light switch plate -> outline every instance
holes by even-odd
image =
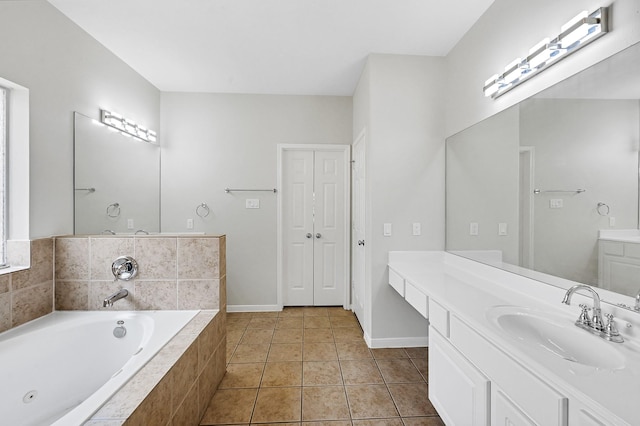
[[[554,209],[558,209],[563,208],[563,199],[550,199],[549,202],[549,208]]]
[[[245,202],[245,208],[250,209],[259,209],[260,207],[260,200],[258,199],[246,199]]]
[[[383,228],[383,235],[386,236],[391,236],[392,234],[392,224],[390,223],[384,223]]]
[[[508,234],[508,230],[507,223],[499,223],[498,226],[498,235],[501,236],[507,236]]]
[[[477,222],[474,222],[470,223],[469,231],[469,235],[476,236],[479,234],[479,225]]]

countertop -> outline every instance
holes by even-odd
[[[521,365],[546,381],[560,392],[578,396],[585,403],[596,412],[607,415],[612,424],[637,424],[640,420],[637,404],[640,399],[640,347],[637,340],[625,327],[626,321],[617,320],[618,327],[625,338],[625,343],[605,342],[611,345],[625,357],[625,366],[617,369],[603,369],[575,363],[543,351],[532,351],[493,324],[488,314],[493,307],[506,305],[530,308],[562,319],[572,326],[580,311],[578,304],[584,301],[592,306],[591,298],[584,298],[579,293],[574,295],[571,306],[560,304],[565,290],[522,277],[444,252],[389,252],[389,267],[429,297],[436,301],[508,354]],[[614,306],[604,305],[602,314],[615,311]],[[601,339],[595,336],[584,331],[584,339]],[[610,413],[614,413],[619,419],[611,418]],[[640,323],[632,325],[640,328]]]

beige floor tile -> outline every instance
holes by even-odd
[[[333,334],[330,328],[305,328],[304,331],[304,343],[311,343],[315,342],[319,343],[323,342],[328,343],[333,343],[334,341]]]
[[[249,423],[254,406],[258,389],[221,389],[216,392],[200,423],[202,425],[228,424]]]
[[[296,343],[275,343],[271,345],[271,346],[267,360],[271,362],[302,361],[302,344]]]
[[[305,317],[312,316],[317,316],[328,317],[328,308],[312,307],[305,307],[304,306],[303,311]]]
[[[415,359],[411,359],[411,360],[414,365],[418,370],[426,381],[428,382],[428,360],[424,358],[413,358]]]
[[[290,317],[282,317],[278,318],[276,325],[276,329],[302,329],[304,324],[304,316],[296,317],[292,316]]]
[[[259,318],[278,318],[280,313],[279,311],[272,311],[268,312],[253,312],[251,317],[252,319]]]
[[[304,309],[306,308],[300,307],[286,307],[279,313],[279,318],[292,317],[303,317],[304,315]]]
[[[301,421],[301,397],[302,387],[279,387],[277,388],[260,388],[251,422],[253,423]]]
[[[345,386],[352,419],[383,418],[388,418],[399,417],[395,406],[386,386],[382,385],[360,385],[356,386]]]
[[[433,406],[428,399],[428,388],[426,383],[413,383],[411,384],[389,384],[388,388],[399,412],[402,417],[436,415],[437,413]]]
[[[333,330],[334,338],[336,342],[343,341],[363,341],[363,333],[361,329],[353,327],[349,327],[345,328],[334,328]]]
[[[424,379],[412,362],[408,359],[385,359],[376,361],[386,383],[407,383],[420,382],[424,383]]]
[[[266,363],[243,363],[241,364],[230,364],[227,368],[226,372],[219,386],[220,389],[231,388],[255,388],[259,387],[265,364]]]
[[[227,312],[227,320],[244,318],[245,319],[250,319],[253,315],[253,313],[249,312]]]
[[[331,328],[331,323],[328,316],[304,316],[304,329],[311,328]]]
[[[409,358],[422,358],[427,359],[428,357],[428,348],[426,347],[414,347],[410,348],[404,348]]]
[[[301,326],[299,329],[286,329],[288,328],[280,329],[276,328],[273,336],[272,343],[302,343],[303,339],[303,330]]]
[[[271,362],[267,363],[262,378],[262,386],[266,387],[301,386],[302,384],[302,362],[298,361],[299,362]]]
[[[311,420],[337,420],[350,419],[350,414],[345,394],[345,389],[341,386],[328,386],[323,387],[303,387],[302,414],[302,419],[306,421]]]
[[[330,317],[331,325],[332,327],[336,328],[353,327],[360,328],[360,324],[355,317],[349,317],[338,316],[334,317]]]
[[[353,420],[353,426],[403,426],[402,420],[398,418],[390,418],[388,419],[382,419],[360,420]]]
[[[304,422],[303,421],[302,426],[352,426],[352,424],[350,420],[337,420],[335,421],[318,421]]]
[[[239,344],[230,360],[230,363],[246,363],[265,362],[269,351],[269,344]]]
[[[252,344],[267,343],[271,343],[272,338],[274,333],[274,329],[246,329],[241,339],[240,344]]]
[[[246,317],[244,318],[235,318],[227,319],[227,329],[230,330],[238,330],[236,329],[244,330],[248,325],[251,319],[252,318]]]
[[[404,425],[407,426],[446,426],[439,416],[434,416],[432,417],[420,417],[404,418]],[[355,426],[355,421],[353,425]]]
[[[278,318],[276,317],[270,318],[256,317],[252,318],[247,326],[248,329],[274,329],[276,325]]]
[[[341,372],[339,363],[336,361],[315,361],[311,362],[303,362],[303,386],[316,386],[337,385],[341,385],[343,384]]]
[[[304,346],[303,361],[328,361],[337,360],[337,354],[336,347],[334,343],[305,343]]]
[[[404,349],[400,348],[380,348],[376,349],[371,350],[375,359],[387,359],[404,358],[408,358],[408,356]]]
[[[245,330],[243,329],[236,329],[234,330],[227,330],[227,346],[231,345],[235,346],[239,343],[243,335]]]
[[[355,317],[354,313],[352,311],[346,310],[342,307],[329,307],[327,308],[326,308],[329,315],[329,316],[334,317],[334,316]]]
[[[338,354],[339,360],[350,360],[369,359],[373,359],[371,352],[364,341],[355,341],[351,342],[336,342],[336,347]]]
[[[384,382],[377,365],[374,360],[342,360],[340,362],[343,378],[345,385],[372,384],[383,384]]]

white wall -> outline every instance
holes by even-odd
[[[392,250],[424,250],[444,248],[444,151],[442,95],[442,81],[444,77],[444,60],[440,58],[374,54],[369,56],[367,68],[354,96],[354,140],[364,127],[367,132],[367,162],[366,169],[368,214],[367,233],[367,299],[371,304],[370,338],[373,344],[393,345],[393,338],[423,340],[427,334],[427,322],[388,285],[388,252]],[[422,236],[412,236],[412,225],[415,221],[422,224]],[[392,223],[393,236],[383,237],[383,223]]]
[[[446,135],[451,135],[500,111],[633,44],[640,41],[640,0],[535,0],[496,0],[493,4],[447,56]],[[544,38],[556,36],[563,25],[582,10],[593,11],[599,7],[611,5],[611,19],[612,31],[593,43],[495,100],[485,98],[481,87],[490,76],[500,72],[511,61],[528,53],[528,49]]]
[[[225,193],[224,188],[276,188],[277,144],[350,144],[352,132],[352,101],[350,97],[293,96],[217,94],[162,93],[162,179],[161,212],[163,232],[202,232],[227,235],[227,289],[229,306],[275,307],[277,301],[276,272],[276,219],[277,195],[267,192]],[[195,208],[204,201],[211,209],[211,214],[204,219],[196,216]],[[246,198],[260,199],[260,209],[245,209]],[[194,219],[194,230],[186,229],[187,219]]]
[[[29,192],[30,216],[29,235],[33,238],[73,232],[73,110],[95,118],[99,118],[99,107],[107,107],[119,112],[150,128],[159,129],[159,91],[48,3],[44,1],[0,1],[0,77],[14,82],[30,90],[30,185]]]

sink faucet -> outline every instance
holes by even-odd
[[[120,290],[104,299],[103,303],[103,307],[109,307],[113,306],[114,302],[115,302],[123,298],[127,297],[129,293],[127,289],[120,289]]]
[[[639,290],[635,297],[635,303],[634,310],[636,311],[640,311],[640,290]]]
[[[586,306],[580,306],[583,308],[583,312],[576,324],[582,327],[587,326],[598,331],[603,331],[605,327],[604,326],[601,311],[600,297],[599,297],[598,293],[589,286],[582,284],[577,284],[568,289],[562,301],[565,305],[570,305],[570,301],[573,294],[577,291],[583,289],[588,291],[591,293],[593,300],[593,315],[591,320],[589,320],[586,310]]]

